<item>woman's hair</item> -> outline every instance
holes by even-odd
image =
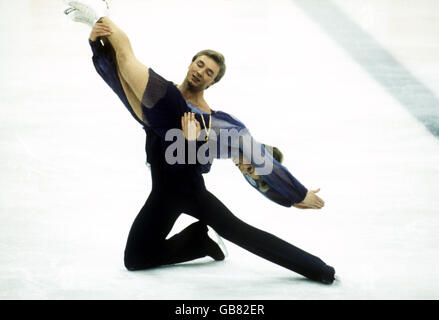
[[[283,161],[283,155],[281,151],[276,147],[271,146],[263,144],[262,144],[265,148],[272,156],[274,159],[280,163],[284,162]],[[258,187],[260,191],[265,192],[269,189],[270,189],[270,186],[261,178],[259,178],[257,184],[258,182]]]
[[[219,82],[224,75],[226,70],[225,60],[224,56],[220,53],[216,51],[208,49],[199,52],[193,57],[192,62],[193,62],[200,56],[204,55],[209,57],[215,61],[218,65],[220,69],[219,70],[218,74],[215,78],[214,81],[215,83]]]
[[[262,144],[265,148],[272,156],[274,159],[280,163],[284,162],[283,161],[283,155],[281,151],[276,147],[271,146],[263,144]]]

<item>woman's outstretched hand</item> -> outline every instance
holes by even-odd
[[[320,209],[324,206],[324,202],[320,197],[315,194],[320,191],[320,187],[316,190],[309,190],[305,198],[302,202],[293,204],[294,207],[301,209]]]
[[[182,130],[187,141],[193,141],[197,139],[201,130],[201,128],[200,124],[195,118],[195,114],[193,113],[184,113],[184,116],[181,117],[181,122]]]
[[[99,38],[98,37],[110,36],[112,32],[109,26],[104,23],[100,21],[98,21],[93,27],[89,39],[94,42],[95,41]]]

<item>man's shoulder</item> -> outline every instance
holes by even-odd
[[[162,98],[166,96],[169,98],[174,97],[181,99],[181,95],[179,90],[173,82],[166,79],[151,68],[148,68],[148,80],[142,102],[146,106],[153,106]]]

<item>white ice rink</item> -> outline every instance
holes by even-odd
[[[317,256],[334,267],[340,280],[331,286],[322,285],[262,259],[227,241],[229,257],[220,263],[204,258],[189,263],[130,273],[123,265],[123,252],[129,228],[150,192],[151,180],[145,163],[144,132],[94,70],[88,40],[90,28],[66,19],[62,1],[36,0],[0,1],[0,299],[439,299],[439,129],[438,116],[439,102],[439,0],[373,0],[184,0],[110,1],[112,19],[129,35],[137,58],[168,79],[180,84],[194,53],[207,47],[220,51],[226,56],[227,72],[222,81],[206,91],[206,99],[213,109],[227,111],[243,121],[258,141],[277,146],[284,153],[286,166],[307,188],[318,188],[327,205],[320,211],[289,209],[270,202],[250,187],[230,160],[215,160],[211,173],[205,176],[206,185],[233,213],[248,223],[273,234]],[[183,214],[171,233],[178,232],[194,219]]]

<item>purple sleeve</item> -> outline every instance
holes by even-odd
[[[272,200],[278,203],[275,198],[283,197],[287,201],[291,201],[292,204],[302,202],[308,191],[289,171],[289,170],[276,160],[272,156],[261,143],[252,138],[248,130],[245,130],[243,136],[245,138],[243,143],[240,147],[244,154],[252,163],[255,167],[255,171],[268,185],[271,192],[263,194],[268,197],[272,195]],[[258,191],[263,192],[254,186]]]
[[[274,159],[273,160],[273,169],[271,173],[266,175],[261,175],[261,177],[270,187],[274,195],[279,195],[292,202],[292,204],[302,202],[306,196],[308,191],[288,170],[288,169]]]
[[[117,65],[113,57],[113,53],[111,45],[103,45],[100,40],[92,41],[89,38],[89,42],[93,55],[92,60],[94,65],[97,72],[102,78],[111,88],[115,92],[127,109],[131,114],[140,124],[145,125],[144,121],[138,118],[138,117],[133,110],[126,96],[119,78],[117,70]]]
[[[163,131],[176,128],[181,129],[181,118],[185,112],[189,111],[187,104],[178,88],[174,84],[155,72],[152,68],[149,68],[149,78],[142,99],[142,112],[144,117],[144,121],[152,128]]]
[[[165,140],[167,131],[174,128],[181,129],[181,117],[183,113],[189,111],[185,101],[177,87],[171,82],[159,75],[149,68],[149,79],[141,103],[143,118],[139,119],[132,109],[125,94],[117,72],[117,65],[114,57],[114,53],[110,44],[103,45],[100,40],[96,41],[89,41],[93,54],[93,63],[97,72],[119,97],[133,117],[146,128],[152,129],[161,139]],[[203,174],[210,170],[210,164],[204,165],[196,165]],[[164,141],[162,144],[164,152],[173,141]],[[186,169],[184,165],[175,165],[170,167],[174,170]],[[197,140],[197,149],[202,143]],[[189,142],[185,141],[186,146]]]
[[[258,183],[250,177],[245,174],[243,174],[244,177],[248,183],[263,195],[270,200],[282,206],[289,207],[293,206],[293,201],[283,196],[273,188],[269,188],[269,189],[264,191],[260,188]]]
[[[252,186],[266,197],[279,204],[285,206],[290,206],[294,203],[299,203],[304,199],[308,191],[285,167],[273,158],[263,145],[253,138],[246,126],[234,116],[223,112],[218,111],[215,113],[216,119],[216,124],[215,131],[217,138],[217,158],[227,158],[236,157],[242,153],[255,167],[255,171],[268,185],[268,191],[266,187],[262,188],[256,183],[252,183],[247,179]],[[222,129],[227,134],[223,136],[219,133]]]

